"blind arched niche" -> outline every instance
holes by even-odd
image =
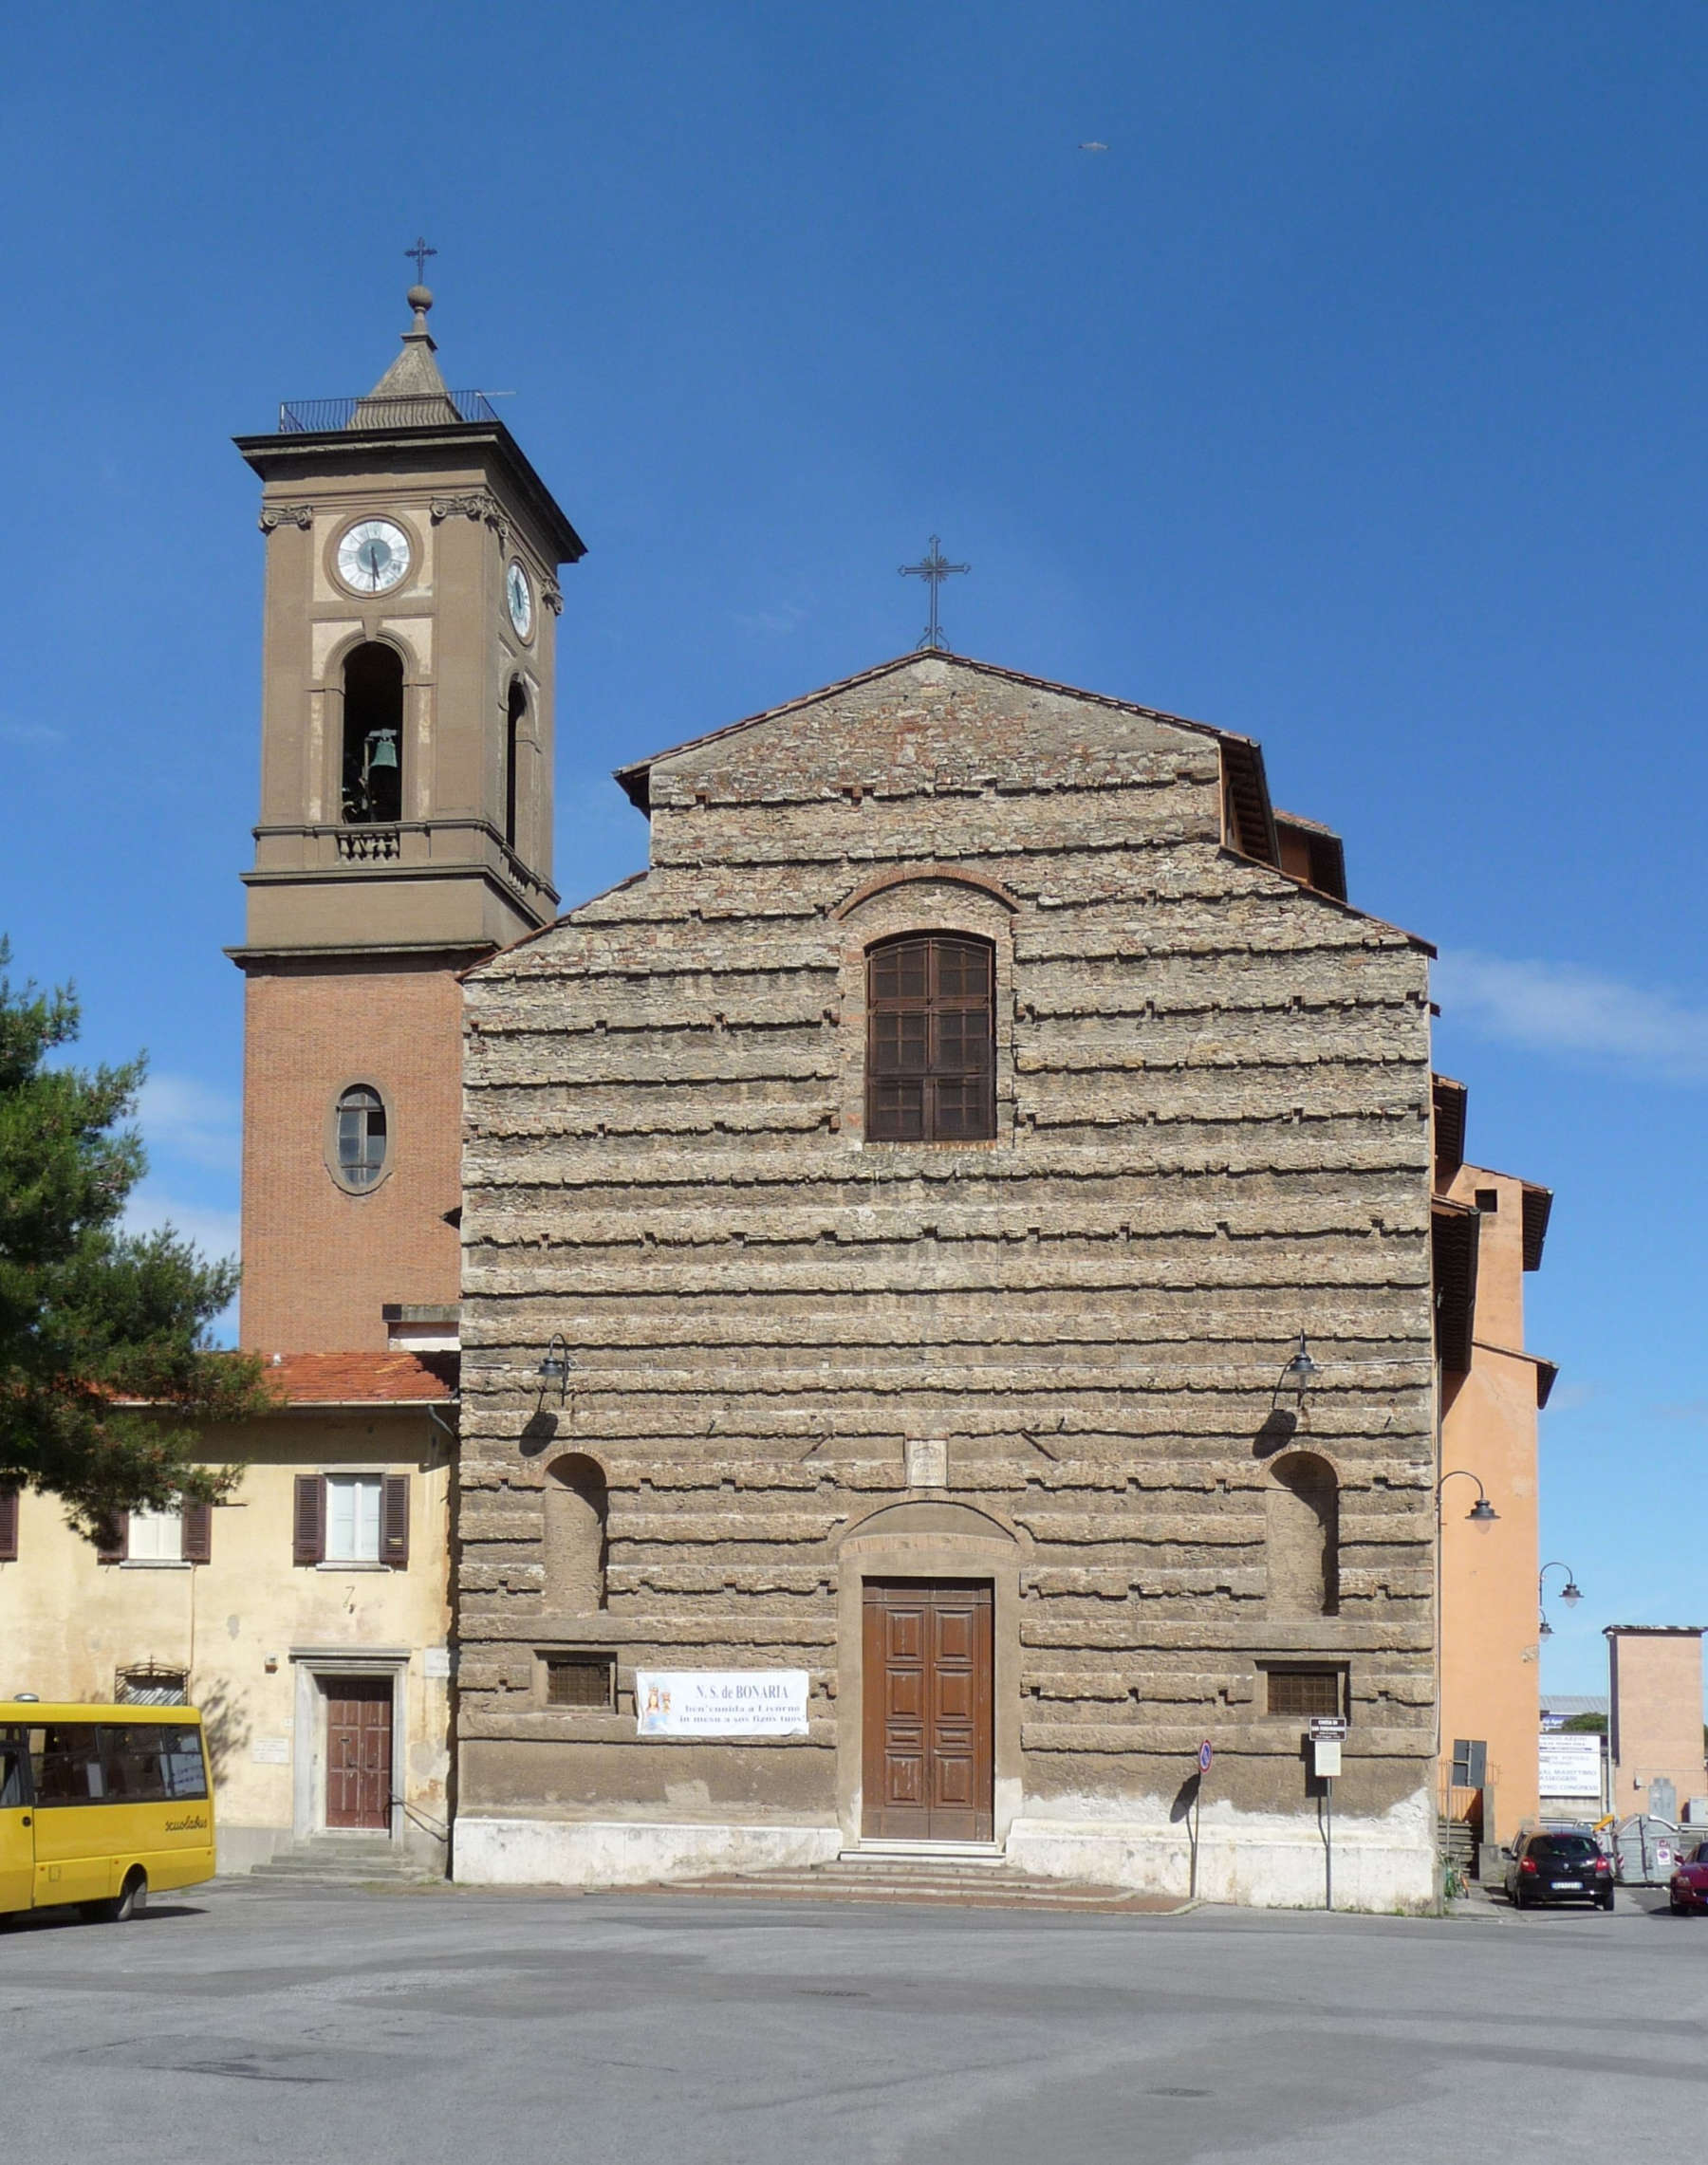
[[[1339,1516],[1337,1477],[1327,1462],[1312,1453],[1290,1453],[1273,1465],[1266,1498],[1269,1607],[1274,1615],[1298,1617],[1336,1615],[1339,1607]]]
[[[552,1612],[588,1616],[606,1606],[605,1570],[607,1490],[603,1471],[594,1459],[579,1453],[557,1457],[547,1470],[544,1508],[545,1605]]]

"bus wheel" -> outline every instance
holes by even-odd
[[[94,1919],[110,1922],[129,1922],[145,1909],[147,1900],[147,1878],[140,1867],[134,1867],[127,1876],[120,1896],[105,1901],[88,1905],[87,1914]]]

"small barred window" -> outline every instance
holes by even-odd
[[[1275,1668],[1268,1671],[1268,1713],[1296,1718],[1338,1717],[1343,1714],[1343,1672],[1332,1668]]]
[[[548,1706],[585,1711],[608,1712],[614,1708],[615,1661],[610,1656],[597,1654],[545,1655],[543,1658],[546,1676],[546,1699]]]

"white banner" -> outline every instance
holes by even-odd
[[[691,1737],[808,1734],[808,1672],[789,1670],[774,1672],[636,1672],[637,1731],[640,1736]]]
[[[1539,1792],[1542,1797],[1602,1798],[1602,1737],[1595,1733],[1543,1733],[1539,1738]]]

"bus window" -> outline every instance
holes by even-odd
[[[209,1796],[202,1730],[195,1726],[180,1727],[155,1725],[159,1746],[166,1796],[170,1799],[199,1800]]]
[[[0,1809],[24,1806],[28,1801],[25,1784],[23,1747],[16,1743],[0,1742]]]
[[[49,1723],[41,1733],[43,1741],[35,1770],[37,1802],[43,1804],[82,1804],[105,1800],[106,1789],[100,1749],[100,1732],[95,1724]]]
[[[161,1802],[167,1795],[162,1767],[162,1732],[152,1724],[103,1727],[102,1735],[106,1794],[117,1802]]]
[[[102,1754],[107,1795],[115,1801],[146,1802],[206,1798],[207,1790],[198,1730],[163,1723],[111,1724],[102,1730]]]

